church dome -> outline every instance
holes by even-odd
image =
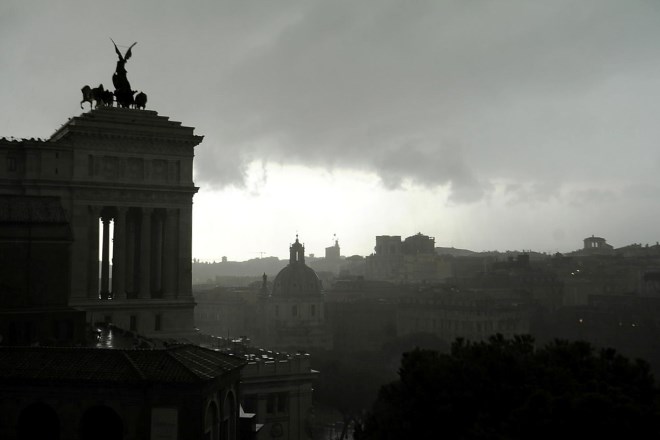
[[[290,263],[278,273],[273,284],[272,296],[285,297],[314,296],[321,295],[321,283],[315,271],[304,263],[304,246],[300,244],[296,236],[296,241],[290,248]]]

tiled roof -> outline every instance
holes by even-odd
[[[85,382],[110,382],[123,383],[148,382],[188,383],[207,381],[221,376],[244,365],[244,361],[229,355],[193,345],[179,345],[165,349],[143,350],[131,350],[84,348],[18,347],[0,347],[0,380],[55,380]]]

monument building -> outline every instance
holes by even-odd
[[[180,336],[193,331],[193,300],[191,290],[192,197],[198,190],[192,180],[194,148],[203,139],[194,130],[153,111],[107,106],[98,107],[69,120],[47,140],[31,140],[0,139],[0,195],[50,197],[56,199],[70,228],[67,275],[68,306],[85,312],[89,323],[103,321],[150,336]]]

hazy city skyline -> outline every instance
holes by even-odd
[[[103,84],[109,89],[116,59],[110,37],[123,49],[138,41],[126,66],[132,87],[149,95],[147,107],[195,129],[206,138],[196,150],[195,183],[202,188],[194,198],[193,256],[205,260],[240,260],[273,255],[284,259],[298,232],[308,251],[320,257],[336,233],[344,255],[372,253],[376,235],[412,235],[418,232],[436,237],[436,245],[481,250],[529,249],[562,253],[580,248],[582,239],[595,233],[617,248],[634,242],[655,243],[659,238],[655,221],[660,212],[658,99],[660,95],[660,4],[642,1],[470,2],[319,1],[251,2],[114,2],[111,7],[73,1],[53,3],[9,0],[0,5],[1,67],[5,86],[0,89],[0,136],[48,137],[69,118],[80,114],[81,86]]]

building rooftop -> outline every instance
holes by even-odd
[[[246,363],[238,358],[206,348],[186,344],[173,346],[163,349],[136,350],[118,349],[46,347],[0,347],[0,381],[47,381],[51,380],[79,382],[130,383],[148,382],[173,383],[191,383],[208,381],[242,367]]]

